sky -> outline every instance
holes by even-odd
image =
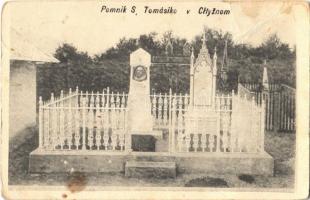
[[[55,1],[51,2],[43,1],[30,1],[26,2],[11,2],[5,5],[4,11],[3,20],[9,20],[11,29],[19,33],[16,39],[13,33],[10,40],[24,40],[34,45],[42,51],[49,54],[53,54],[58,46],[66,42],[74,45],[80,51],[85,51],[92,55],[99,54],[113,46],[123,37],[137,37],[141,34],[145,34],[150,32],[155,31],[161,34],[171,29],[177,36],[192,40],[195,35],[202,34],[204,26],[214,29],[231,32],[233,36],[233,40],[237,43],[248,43],[254,46],[261,44],[270,34],[277,33],[281,40],[287,43],[292,47],[295,43],[295,27],[293,11],[290,3],[286,2],[271,2],[249,3],[231,2],[227,3],[221,2],[190,1],[166,2],[155,1],[149,2],[139,1],[135,3],[132,1],[78,1]],[[177,10],[177,14],[173,15],[144,14],[144,6],[148,6],[151,8],[158,8],[171,6]],[[199,15],[197,10],[201,7],[222,9],[230,10],[230,15]],[[136,15],[131,13],[127,9],[127,13],[100,13],[101,9],[104,5],[111,8],[124,6],[128,9],[136,5]],[[190,9],[190,13],[186,14],[187,9]]]

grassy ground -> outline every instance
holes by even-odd
[[[114,173],[108,174],[105,173],[97,174],[28,174],[28,165],[29,153],[37,147],[37,131],[33,128],[29,128],[15,138],[10,140],[9,181],[9,185],[65,185],[73,179],[82,179],[87,185],[106,186],[150,186],[193,187],[255,187],[292,188],[294,183],[295,134],[271,132],[267,132],[265,138],[265,150],[275,158],[275,167],[274,176],[254,176],[235,174],[197,174],[193,175],[183,174],[178,175],[176,179],[147,179],[125,178],[123,174]]]

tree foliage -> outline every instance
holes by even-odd
[[[115,46],[108,49],[104,52],[96,55],[92,58],[85,52],[78,51],[77,48],[69,44],[64,44],[57,48],[54,55],[60,62],[56,64],[49,64],[39,69],[39,95],[43,95],[44,99],[48,99],[51,92],[56,93],[62,89],[74,88],[78,85],[82,90],[95,91],[102,91],[103,88],[109,87],[114,91],[123,92],[128,92],[129,78],[129,55],[140,46],[153,55],[165,55],[165,48],[170,39],[173,46],[174,56],[181,56],[184,44],[188,43],[193,47],[195,56],[197,56],[202,44],[202,34],[196,35],[192,41],[188,41],[184,38],[174,36],[172,31],[168,31],[159,38],[156,32],[141,35],[137,38],[121,38]],[[262,64],[266,59],[269,75],[270,82],[289,84],[288,85],[295,86],[295,50],[291,50],[288,45],[282,42],[276,34],[272,35],[260,45],[256,47],[246,44],[235,44],[230,33],[209,29],[205,29],[206,42],[210,55],[213,56],[215,47],[217,48],[217,54],[218,58],[217,65],[221,67],[225,40],[227,40],[228,49],[228,75],[227,84],[230,90],[235,88],[238,80],[244,82],[261,82],[263,69]],[[175,92],[188,93],[189,87],[189,68],[175,65],[151,68],[151,88],[158,92],[168,92],[170,87]]]
[[[54,56],[54,57],[60,61],[60,63],[64,63],[68,64],[73,63],[79,63],[83,64],[83,63],[87,64],[92,62],[92,58],[89,56],[87,52],[80,52],[73,46],[69,44],[65,43],[63,45],[57,48],[55,53]]]

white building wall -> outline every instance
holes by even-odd
[[[36,122],[36,71],[36,67],[34,62],[24,61],[11,61],[10,68],[10,79],[9,112],[9,128],[10,132],[9,134],[10,138],[20,133],[28,127],[35,126]]]

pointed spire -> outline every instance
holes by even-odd
[[[227,80],[228,76],[227,78],[228,65],[227,48],[227,40],[226,38],[225,43],[223,55],[223,59],[222,57],[220,72],[221,82],[222,89],[224,89],[225,90],[227,82]],[[238,83],[239,81],[239,76],[238,78]]]
[[[217,59],[217,46],[215,46],[214,51],[214,53],[213,58],[216,59]]]
[[[208,49],[206,45],[206,35],[205,31],[204,31],[202,39],[202,45],[197,58],[196,62],[199,63],[203,61],[205,61],[210,65],[212,65],[212,61],[210,57],[210,55]]]
[[[169,36],[168,41],[166,45],[165,51],[166,55],[173,55],[173,47],[172,40]]]
[[[204,30],[202,37],[202,45],[205,46],[206,46],[206,34]]]
[[[227,71],[228,64],[227,49],[227,40],[226,38],[225,43],[223,55],[222,62],[221,71],[224,72],[222,71]]]
[[[217,74],[217,48],[216,45],[214,49],[213,62],[213,75],[216,76]]]
[[[193,75],[194,73],[194,58],[195,60],[194,53],[194,49],[192,46],[191,50],[190,65],[190,75]]]
[[[191,59],[194,59],[194,49],[195,48],[191,47]]]

